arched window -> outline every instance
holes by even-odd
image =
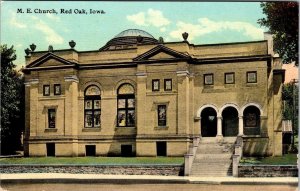
[[[101,99],[100,90],[97,86],[93,85],[91,85],[85,90],[84,105],[85,125],[86,128],[91,128],[95,127],[96,128],[100,128],[101,124]]]
[[[253,106],[249,106],[244,110],[243,114],[244,118],[244,134],[247,135],[260,135],[260,111],[257,107]]]
[[[122,127],[134,127],[135,125],[135,100],[134,89],[132,85],[128,84],[122,84],[118,89],[118,96],[117,94],[118,104],[117,109],[118,114],[117,119],[117,126]]]

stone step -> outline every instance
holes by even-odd
[[[201,137],[200,140],[200,142],[211,143],[235,143],[236,139],[236,137],[223,137],[221,140],[215,137]]]
[[[228,159],[232,158],[232,154],[231,153],[221,154],[216,154],[212,153],[214,154],[196,154],[195,159],[205,159],[203,158],[210,159]]]
[[[199,174],[201,175],[197,174],[191,174],[191,176],[198,177],[225,177],[232,176],[232,174]]]

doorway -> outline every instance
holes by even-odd
[[[237,136],[238,134],[238,111],[233,107],[228,107],[223,110],[222,115],[223,120],[222,121],[222,133],[224,137],[230,137]]]
[[[216,111],[212,108],[210,107],[206,107],[201,113],[201,133],[202,137],[215,137],[217,134],[217,115]]]

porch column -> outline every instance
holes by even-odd
[[[243,116],[239,116],[239,129],[238,134],[239,136],[243,135]]]
[[[222,118],[223,117],[219,116],[217,118],[217,135],[218,137],[222,137],[223,136],[222,133]]]

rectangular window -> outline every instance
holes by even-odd
[[[167,113],[166,109],[166,105],[159,105],[157,106],[158,120],[158,126],[166,126]]]
[[[159,91],[160,89],[160,80],[159,79],[155,79],[153,80],[152,81],[152,91]]]
[[[252,72],[247,72],[247,83],[257,83],[257,72],[255,71],[250,71]]]
[[[56,110],[54,109],[48,109],[48,128],[55,128],[56,124],[55,125],[56,121]]]
[[[213,74],[204,74],[204,85],[213,85],[214,83]]]
[[[94,145],[87,145],[85,146],[86,152],[86,156],[96,156],[96,146]]]
[[[121,145],[121,156],[125,157],[129,157],[133,156],[132,147],[132,145]]]
[[[91,96],[87,97],[86,95],[85,106],[84,105],[85,110],[85,126],[86,128],[90,128],[94,127],[99,128],[101,127],[101,101],[100,97],[96,96],[95,97]]]
[[[61,85],[59,84],[54,84],[54,95],[61,95]]]
[[[55,156],[55,143],[46,143],[46,147],[47,157],[51,156],[51,157]]]
[[[234,84],[235,82],[235,74],[233,73],[225,73],[225,84]]]
[[[157,157],[158,156],[167,156],[167,145],[165,141],[159,141],[161,142],[156,142]]]
[[[118,105],[117,122],[117,126],[120,127],[134,127],[135,125],[135,100],[133,96],[131,95],[124,95],[118,97]]]
[[[50,94],[50,85],[44,85],[43,88],[43,95],[45,96],[49,96]]]
[[[165,79],[164,82],[164,90],[167,91],[172,91],[172,79]]]

